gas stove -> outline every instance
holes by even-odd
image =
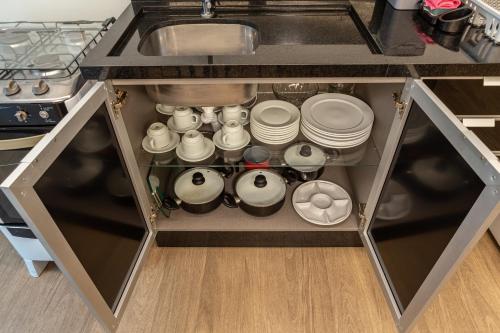
[[[83,83],[79,68],[81,62],[90,49],[95,46],[114,19],[109,19],[103,22],[80,21],[70,22],[16,22],[0,23],[0,104],[45,103],[57,103],[62,102],[74,96]]]

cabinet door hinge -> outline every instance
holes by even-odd
[[[117,119],[120,115],[121,111],[123,107],[126,103],[128,93],[125,91],[119,89],[115,89],[114,93],[115,93],[114,99],[111,103],[115,117]]]
[[[152,204],[149,219],[149,221],[154,230],[155,228],[156,230],[156,224],[159,212],[159,208],[157,206],[153,205]]]
[[[364,213],[366,205],[366,203],[359,203],[358,206],[358,216],[360,220],[360,229],[363,231],[367,221],[366,217]]]
[[[393,95],[394,105],[398,114],[400,119],[402,119],[404,112],[406,108],[407,103],[401,100],[401,93],[395,92]]]

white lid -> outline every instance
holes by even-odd
[[[247,171],[241,175],[236,182],[235,191],[240,200],[250,205],[258,207],[266,207],[277,203],[285,197],[286,191],[286,183],[282,176],[272,171],[261,169]]]
[[[221,175],[216,170],[209,168],[192,168],[180,174],[175,182],[174,191],[177,197],[184,202],[191,204],[202,204],[207,203],[217,198],[224,191],[224,181]]]
[[[299,143],[291,146],[285,151],[284,158],[285,162],[291,167],[296,170],[303,172],[307,172],[316,171],[325,165],[326,161],[326,156],[324,152],[320,148],[308,143]]]

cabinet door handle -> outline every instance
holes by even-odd
[[[500,76],[488,76],[483,78],[483,85],[486,86],[500,86]]]
[[[464,126],[468,128],[479,127],[483,127],[494,128],[495,126],[495,118],[462,118],[462,122]]]

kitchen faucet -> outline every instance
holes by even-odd
[[[215,4],[211,1],[215,1],[213,0],[201,0],[202,7],[201,16],[203,18],[212,18],[215,14],[214,8],[215,10]]]

